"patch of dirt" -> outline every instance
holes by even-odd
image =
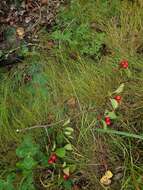
[[[11,50],[19,49],[21,42],[26,44],[28,42],[37,41],[38,43],[38,36],[36,36],[36,34],[39,30],[43,26],[47,28],[48,31],[53,25],[54,25],[56,17],[60,7],[67,0],[20,0],[16,1],[12,0],[3,0],[1,1],[0,2],[0,66],[10,65],[16,62],[20,62],[18,61],[23,59],[22,58],[17,56],[17,51],[12,51],[11,53]],[[16,3],[13,2],[18,2]]]
[[[41,25],[51,25],[54,21],[56,17],[58,11],[61,4],[64,3],[64,0],[25,0],[18,4],[15,4],[9,1],[4,1],[2,0],[0,3],[0,23],[3,24],[4,24],[17,27],[18,26],[23,26],[21,27],[26,28],[26,31],[28,31],[32,32],[35,27],[40,24]]]

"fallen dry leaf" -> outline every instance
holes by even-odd
[[[104,185],[110,185],[111,184],[111,180],[105,175],[100,179],[100,183]]]
[[[109,177],[107,178],[109,179],[113,177],[113,173],[109,170],[105,172],[105,176]]]
[[[111,183],[111,178],[113,177],[113,173],[109,170],[108,169],[105,173],[105,176],[104,174],[100,180],[100,183],[104,185],[110,185]]]
[[[16,31],[17,35],[20,39],[24,39],[23,38],[25,34],[24,28],[22,27],[18,27]]]

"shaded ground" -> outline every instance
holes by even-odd
[[[42,28],[40,27],[45,27],[48,31],[55,22],[56,16],[59,10],[59,6],[65,2],[62,0],[49,1],[47,0],[31,1],[33,0],[21,1],[6,1],[2,0],[0,3],[0,66],[9,65],[20,61],[24,57],[17,54],[21,54],[17,51],[21,48],[21,44],[25,44],[25,47],[29,48],[28,43],[38,43],[38,39],[37,32]]]

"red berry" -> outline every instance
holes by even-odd
[[[49,159],[48,162],[49,164],[53,164],[53,160],[51,159]]]
[[[112,124],[110,123],[112,122],[108,121],[106,123],[108,126]]]
[[[69,175],[65,174],[63,176],[64,180],[68,180],[69,179]]]
[[[110,117],[105,117],[105,121],[107,125],[111,125],[111,122]]]
[[[116,95],[114,99],[119,103],[121,101],[122,97],[118,95],[117,96]]]
[[[54,163],[55,162],[57,161],[57,155],[56,154],[52,154],[51,159]]]
[[[126,60],[124,60],[120,62],[121,69],[122,68],[127,69],[129,65],[128,61]]]
[[[107,121],[110,121],[110,117],[105,117],[106,122]]]

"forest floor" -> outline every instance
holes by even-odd
[[[0,6],[0,18],[2,22],[0,29],[0,144],[0,190],[103,190],[143,190],[143,94],[143,5],[142,1],[133,2],[128,0],[124,1],[118,0],[111,1],[73,0],[59,5],[56,0],[49,6],[47,1],[29,1],[25,4],[14,4],[6,14]]]

